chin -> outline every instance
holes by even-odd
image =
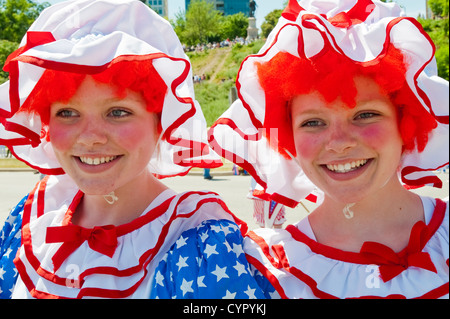
[[[79,183],[75,182],[80,190],[86,195],[90,195],[94,196],[99,195],[107,195],[116,190],[116,187],[112,186],[113,185],[95,184]]]

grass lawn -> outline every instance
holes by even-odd
[[[7,169],[16,168],[28,168],[28,166],[24,163],[14,158],[1,158],[0,161],[0,169],[2,169],[9,168]]]

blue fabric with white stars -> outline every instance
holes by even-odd
[[[211,220],[203,223],[197,227],[184,232],[161,261],[156,270],[152,285],[153,289],[150,298],[170,299],[175,298],[222,299],[251,299],[255,298],[262,299],[276,295],[275,290],[268,280],[252,267],[248,263],[243,250],[243,238],[237,225],[229,220]],[[27,198],[26,195],[16,207],[12,209],[0,233],[0,299],[10,299],[18,274],[13,261],[21,244],[21,233],[23,209]]]
[[[11,298],[13,288],[17,280],[18,273],[14,264],[13,261],[21,244],[21,233],[23,209],[27,196],[25,196],[16,207],[12,209],[0,233],[0,299],[7,299]]]
[[[256,275],[250,267],[243,250],[243,238],[237,225],[229,220],[211,220],[204,222],[197,227],[184,232],[164,257],[156,269],[152,285],[152,290],[150,298],[173,299],[268,299],[275,290],[264,277]],[[258,284],[264,285],[264,291]]]

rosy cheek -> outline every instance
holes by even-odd
[[[361,136],[364,141],[375,149],[379,149],[386,145],[387,143],[392,141],[394,136],[398,135],[398,131],[396,127],[390,129],[390,127],[385,125],[372,125],[365,128],[361,131]]]
[[[115,135],[114,139],[121,147],[131,152],[134,150],[140,153],[148,151],[152,145],[156,144],[156,141],[158,137],[151,127],[148,123],[135,123],[132,125],[125,125],[113,131]]]
[[[320,138],[316,136],[307,134],[295,134],[294,137],[295,144],[297,153],[297,157],[301,157],[304,160],[308,159],[313,160],[314,156],[318,154],[320,147],[321,143],[322,143]]]
[[[141,140],[143,139],[143,135],[144,133],[140,128],[135,126],[133,127],[129,126],[131,127],[123,127],[114,131],[115,139],[115,140],[120,141],[120,144],[124,147],[128,149],[132,149],[139,145]]]
[[[73,141],[75,134],[72,130],[66,127],[62,127],[58,125],[52,125],[54,126],[50,126],[49,132],[50,142],[51,142],[54,149],[57,150],[62,151],[70,149],[73,143]]]

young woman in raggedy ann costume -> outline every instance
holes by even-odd
[[[245,59],[238,74],[237,83],[240,98],[211,128],[209,140],[215,151],[243,166],[265,189],[265,196],[283,204],[294,207],[318,188],[322,192],[317,209],[298,223],[283,230],[261,229],[249,233],[245,240],[244,249],[250,262],[277,291],[282,298],[449,298],[449,236],[448,201],[416,195],[406,189],[425,185],[441,187],[443,183],[432,172],[448,164],[449,116],[448,82],[438,77],[434,58],[435,46],[417,20],[405,17],[396,3],[384,3],[375,0],[315,1],[291,1],[260,52]]]

